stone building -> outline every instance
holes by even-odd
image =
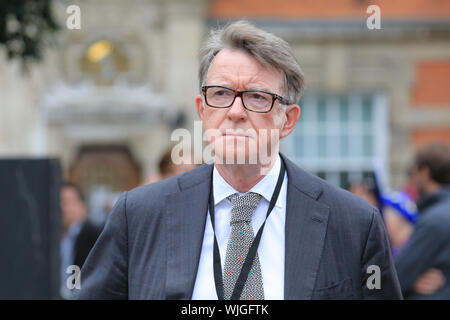
[[[54,1],[54,11],[63,27],[45,51],[45,61],[34,66],[29,74],[22,74],[18,61],[8,61],[0,50],[0,157],[56,157],[61,159],[65,177],[80,184],[93,197],[101,197],[137,186],[156,169],[157,161],[170,142],[171,131],[181,127],[191,130],[196,119],[194,98],[198,91],[197,75],[199,47],[209,29],[244,17],[261,28],[281,36],[291,44],[305,73],[307,88],[301,101],[302,115],[295,133],[282,142],[282,151],[297,161],[299,165],[338,185],[345,186],[375,170],[379,171],[385,186],[402,188],[408,179],[406,173],[415,149],[422,144],[436,140],[450,141],[450,2],[419,0],[377,1],[353,0],[327,1],[251,0],[96,0]],[[67,6],[77,4],[81,10],[81,30],[70,30],[65,27]],[[381,29],[369,29],[367,22],[372,13],[367,11],[369,4],[378,4],[381,15]]]

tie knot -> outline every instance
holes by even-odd
[[[244,195],[240,196],[236,193],[226,198],[232,203],[232,211],[231,209],[232,214],[230,224],[241,222],[250,222],[253,214],[256,209],[261,198],[261,195],[256,193],[251,192]]]

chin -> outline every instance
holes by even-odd
[[[216,164],[241,164],[248,163],[249,155],[248,151],[249,139],[248,137],[240,136],[223,136],[218,139],[214,142],[214,160]]]
[[[215,152],[215,163],[220,164],[256,164],[258,160],[257,153],[249,153],[248,150],[230,148],[223,152]]]

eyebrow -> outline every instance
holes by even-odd
[[[272,90],[271,90],[266,87],[258,86],[254,86],[256,87],[252,87],[245,90],[256,90],[261,91],[272,92]]]

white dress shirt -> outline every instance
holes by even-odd
[[[287,190],[287,174],[286,172],[277,202],[267,220],[263,231],[258,249],[264,290],[264,296],[266,300],[279,300],[284,299],[285,231],[286,202]],[[224,267],[227,244],[231,229],[230,223],[232,206],[227,197],[235,193],[241,194],[225,181],[214,166],[213,173],[213,181],[215,212],[215,230],[221,258],[222,271]],[[207,300],[218,299],[215,286],[213,266],[214,233],[211,222],[209,211],[208,212],[200,259],[192,299],[203,299]],[[281,160],[279,156],[267,175],[247,192],[254,192],[262,195],[251,222],[255,236],[265,219],[270,201],[275,188],[281,167]]]

